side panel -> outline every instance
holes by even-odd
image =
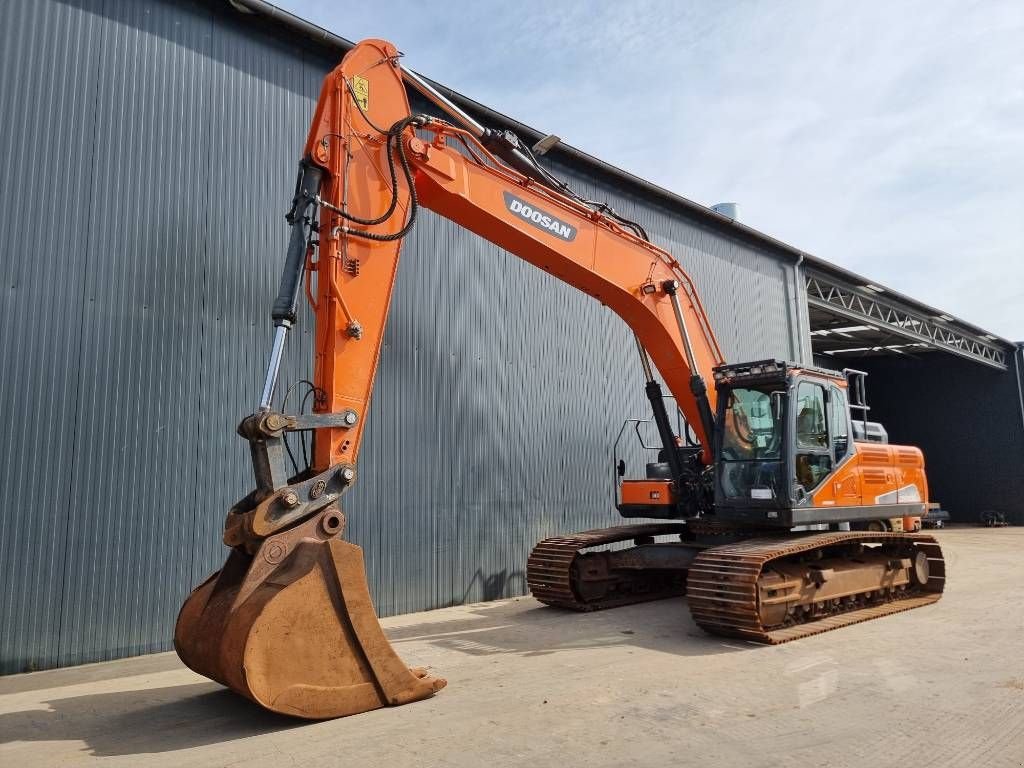
[[[858,505],[925,504],[929,499],[922,451],[916,447],[865,443],[854,443],[855,453],[841,464],[813,495],[814,507],[854,506]]]

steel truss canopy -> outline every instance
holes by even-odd
[[[1007,354],[1014,348],[1010,343],[967,324],[949,315],[916,303],[873,283],[854,284],[834,275],[811,267],[804,270],[813,352],[840,360],[877,355],[915,355],[936,350],[948,352],[1000,370],[1007,370]]]

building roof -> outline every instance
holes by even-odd
[[[857,288],[872,287],[916,313],[939,319],[943,322],[981,340],[1002,345],[1009,351],[1016,350],[1016,343],[973,324],[805,251],[611,164],[564,142],[559,142],[550,152],[602,175],[609,176],[641,193],[653,197],[663,203],[682,209],[710,225],[739,237],[791,256],[800,263],[806,263],[821,273]],[[352,48],[355,43],[263,0],[226,0],[227,4],[239,12],[259,16],[271,23],[298,34],[316,44],[343,54]],[[511,129],[530,144],[544,137],[544,133],[433,80],[421,73],[417,73],[447,97],[464,109],[487,122]]]

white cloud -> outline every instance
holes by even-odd
[[[402,1],[353,6],[324,0],[280,0],[283,6],[350,39],[385,36],[406,52],[410,65],[478,100],[628,170],[700,202],[738,201],[745,223],[1012,339],[1024,339],[1024,6],[1016,1],[971,3],[952,0],[886,3],[767,2],[682,4],[671,2],[590,3],[450,3],[442,7]]]

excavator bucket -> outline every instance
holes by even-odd
[[[223,567],[194,590],[181,609],[175,631],[175,647],[181,659],[194,671],[217,681],[270,710],[307,719],[334,718],[426,698],[445,686],[447,681],[404,666],[381,629],[368,591],[361,548],[340,538],[345,519],[335,503],[314,518],[261,542],[254,554],[235,547]]]

